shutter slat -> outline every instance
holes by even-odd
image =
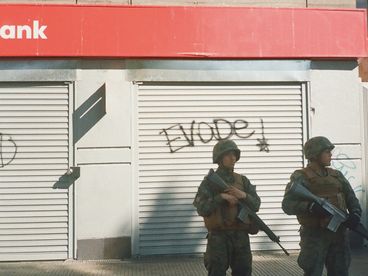
[[[23,241],[25,240],[17,241],[0,241],[0,247],[21,247],[26,246],[24,247],[36,246],[40,247],[41,246],[67,246],[67,241],[62,239],[63,240],[39,240]]]
[[[4,253],[0,253],[0,261],[11,261],[16,260],[31,261],[35,261],[46,260],[44,261],[53,260],[63,260],[68,258],[66,251],[61,251],[63,252],[53,252],[52,256],[49,252],[33,252],[13,253],[6,252]]]
[[[42,223],[59,222],[63,222],[67,223],[68,221],[68,217],[54,217],[50,216],[52,217],[16,217],[0,218],[0,224],[15,223]]]
[[[13,241],[18,242],[18,241],[22,241],[45,240],[43,241],[52,240],[66,240],[67,238],[67,234],[47,234],[41,233],[43,234],[31,234],[11,235],[7,235],[6,239],[5,237],[0,235],[0,241],[9,241],[9,242]]]

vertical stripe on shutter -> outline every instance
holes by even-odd
[[[69,153],[68,154],[69,136],[68,85],[30,84],[1,84],[0,89],[0,229],[0,261],[31,260],[62,259],[68,258],[68,189],[54,189],[53,186],[68,169]]]
[[[234,170],[247,176],[253,185],[257,185],[257,191],[262,201],[259,215],[281,239],[283,245],[289,249],[297,249],[299,240],[298,230],[299,226],[295,218],[285,215],[280,207],[285,187],[292,172],[303,166],[302,145],[303,141],[302,94],[301,84],[285,85],[251,84],[253,85],[141,85],[138,90],[138,215],[138,255],[195,253],[205,251],[206,239],[206,230],[201,217],[197,215],[192,203],[199,184],[210,168],[217,168],[212,162],[212,149],[216,141],[217,129],[223,139],[233,133],[230,138],[236,142],[242,151],[242,155]],[[258,235],[251,237],[252,250],[280,249],[261,231]]]

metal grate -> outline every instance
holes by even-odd
[[[0,261],[29,260],[66,259],[68,250],[68,189],[54,189],[54,185],[60,181],[60,177],[67,171],[69,159],[69,107],[68,86],[63,85],[17,84],[2,84],[0,88],[0,154]]]
[[[244,85],[140,85],[138,93],[138,168],[139,172],[138,195],[138,244],[135,254],[145,255],[158,254],[172,254],[204,252],[206,231],[203,225],[202,218],[197,215],[192,205],[194,196],[201,181],[211,167],[215,167],[211,159],[213,145],[221,138],[229,137],[236,141],[242,151],[242,157],[235,168],[237,172],[245,174],[257,188],[258,193],[262,200],[260,215],[281,239],[287,249],[298,249],[299,236],[297,231],[299,226],[295,218],[285,215],[281,209],[281,202],[285,187],[292,172],[303,165],[302,149],[303,137],[303,106],[301,85],[262,84]],[[262,233],[251,237],[252,248],[256,250],[279,249]]]

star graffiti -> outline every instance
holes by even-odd
[[[261,119],[262,133],[262,138],[260,139],[258,138],[257,140],[258,142],[257,146],[259,147],[260,151],[264,151],[268,153],[270,151],[269,148],[268,139],[265,138],[264,131],[264,124],[263,119]]]

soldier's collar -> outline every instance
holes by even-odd
[[[233,176],[234,171],[233,169],[229,169],[222,166],[219,166],[217,170],[216,171],[218,174],[228,176]]]

